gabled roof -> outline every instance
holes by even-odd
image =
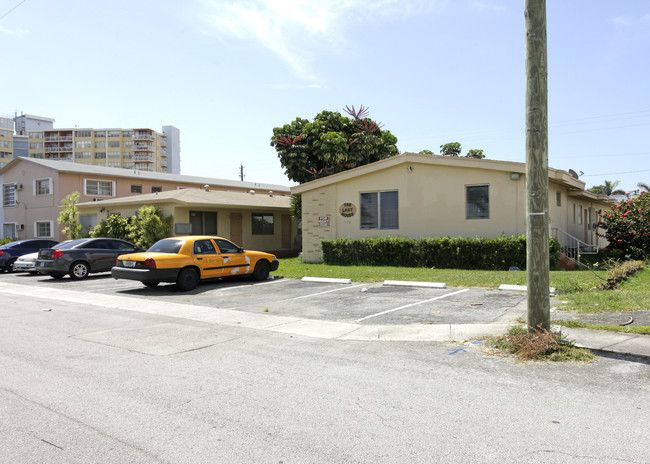
[[[146,171],[91,165],[67,161],[50,160],[34,158],[20,157],[14,159],[0,170],[0,175],[18,163],[25,162],[49,168],[61,172],[67,172],[100,175],[127,178],[132,178],[154,180],[184,183],[216,185],[228,187],[251,189],[270,190],[277,192],[289,193],[289,187],[277,184],[257,183],[223,179]]]
[[[404,153],[399,155],[335,174],[296,186],[291,188],[291,193],[298,194],[329,185],[403,164],[424,164],[442,166],[449,166],[478,169],[482,169],[525,174],[526,168],[526,163],[485,159],[481,159],[410,153]],[[549,180],[560,184],[570,189],[584,190],[585,183],[575,178],[565,171],[549,168]]]
[[[290,205],[290,196],[272,196],[267,193],[257,193],[253,194],[244,192],[222,191],[208,191],[198,188],[188,188],[186,189],[172,190],[156,193],[109,199],[96,202],[86,202],[77,204],[79,208],[92,207],[131,206],[153,205],[167,203],[189,206],[214,207],[234,207],[251,209],[256,208],[273,208],[288,210]]]

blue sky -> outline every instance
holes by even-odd
[[[435,151],[444,143],[459,141],[464,149],[481,148],[490,159],[525,161],[525,71],[524,0],[224,0],[144,1],[0,0],[0,39],[3,44],[0,113],[20,112],[55,118],[55,127],[148,127],[158,130],[167,123],[181,129],[181,173],[237,180],[242,163],[247,181],[290,185],[269,142],[273,129],[300,117],[311,119],[322,110],[340,111],[347,105],[367,105],[371,116],[397,137],[400,152]],[[609,180],[620,180],[622,189],[633,190],[638,182],[650,183],[650,0],[549,0],[547,6],[549,83],[549,166],[560,169],[582,171],[587,187]]]

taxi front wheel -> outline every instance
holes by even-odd
[[[257,262],[253,272],[253,278],[258,281],[267,279],[269,275],[270,269],[269,262],[262,260]]]

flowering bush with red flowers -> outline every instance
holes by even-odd
[[[644,192],[637,197],[623,202],[602,213],[600,225],[605,231],[604,237],[610,242],[610,248],[620,249],[626,254],[633,258],[640,259],[648,259],[650,255],[650,192]]]

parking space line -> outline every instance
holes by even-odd
[[[365,285],[369,285],[367,283],[364,283],[355,285],[352,286],[348,286],[341,288],[334,289],[316,293],[301,296],[289,299],[283,301],[296,300],[306,298],[319,295],[335,292],[349,289]]]
[[[409,304],[396,308],[388,310],[378,313],[366,316],[362,318],[356,320],[355,322],[359,322],[375,317],[394,312],[403,309],[414,306],[431,302],[468,291],[470,289],[463,289],[457,291],[436,297],[431,299]]]

